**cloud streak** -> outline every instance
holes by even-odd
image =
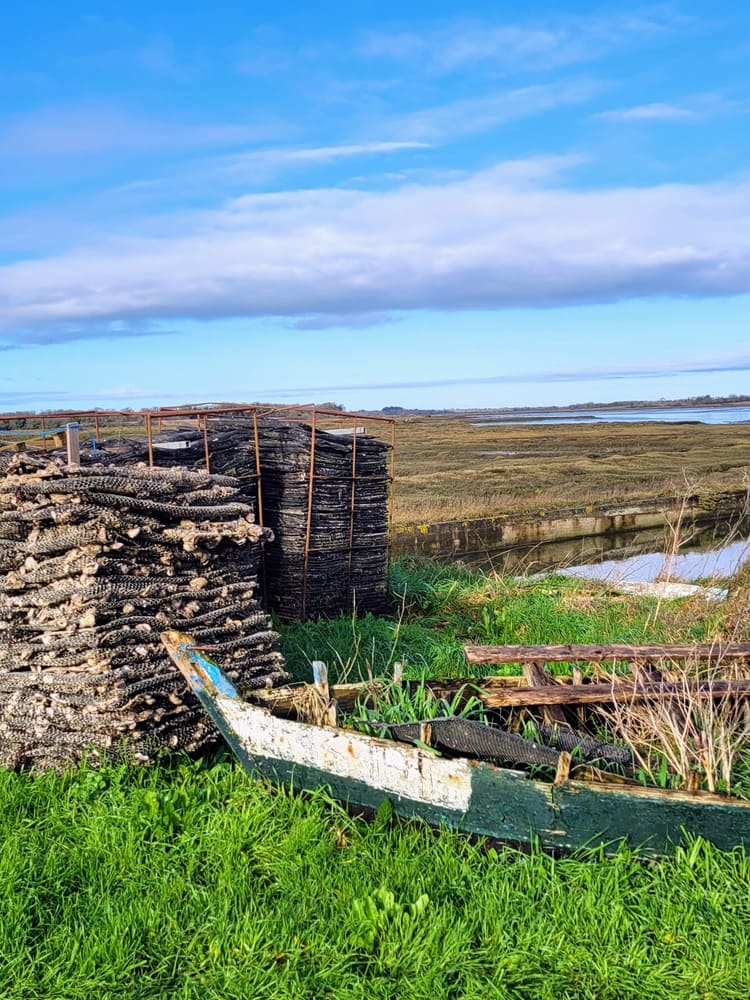
[[[165,120],[131,113],[120,108],[94,101],[88,101],[75,105],[43,108],[9,117],[0,122],[0,153],[12,162],[40,157],[71,159],[95,155],[140,153],[158,150],[187,150],[236,145],[268,137],[269,128],[239,123],[210,123],[186,120]]]
[[[483,20],[458,19],[441,23],[435,22],[430,29],[419,31],[369,31],[362,36],[359,49],[362,56],[419,67],[439,76],[474,67],[488,66],[494,70],[523,69],[544,70],[598,59],[614,51],[642,44],[670,33],[684,25],[686,20],[664,7],[651,7],[613,15],[539,19],[522,24]]]
[[[595,117],[602,119],[616,121],[654,122],[669,121],[693,121],[698,120],[700,116],[695,110],[667,103],[654,102],[626,108],[615,109],[597,114]]]
[[[391,154],[397,152],[429,148],[429,143],[413,140],[401,140],[397,141],[374,141],[358,143],[348,143],[324,146],[296,147],[279,147],[238,153],[215,159],[204,166],[228,173],[243,172],[261,167],[268,169],[281,169],[288,166],[297,166],[306,167],[317,164],[329,164],[341,159]]]
[[[452,101],[392,118],[388,125],[392,133],[414,140],[434,141],[490,131],[505,123],[539,115],[558,108],[586,102],[601,90],[601,84],[590,80],[570,80],[501,91],[480,96]]]
[[[679,375],[750,371],[750,354],[729,358],[708,358],[689,361],[666,361],[660,364],[626,366],[618,368],[581,368],[562,371],[533,371],[443,379],[388,381],[331,385],[287,387],[267,391],[274,395],[284,393],[292,396],[304,394],[368,390],[443,388],[469,386],[559,383],[572,382],[611,381],[630,379],[655,379]]]
[[[750,181],[583,190],[565,186],[555,172],[565,161],[543,159],[505,164],[442,182],[401,184],[379,192],[325,188],[246,195],[211,210],[166,217],[148,235],[102,238],[98,243],[46,258],[21,261],[0,267],[0,341],[19,344],[80,336],[80,330],[103,330],[108,337],[144,324],[193,318],[284,316],[298,319],[430,309],[457,310],[548,307],[657,296],[719,296],[750,292]]]
[[[332,393],[375,391],[384,392],[390,391],[512,385],[548,385],[570,383],[614,382],[631,379],[650,380],[689,375],[750,371],[750,353],[731,356],[710,356],[685,360],[667,360],[657,363],[610,368],[605,366],[572,368],[567,370],[544,370],[438,379],[412,379],[287,386],[253,390],[257,398],[268,400],[311,398],[320,399]],[[95,391],[75,391],[35,389],[13,390],[0,390],[0,407],[71,405],[86,407],[108,403],[112,405],[152,403],[157,397],[162,403],[165,399],[184,400],[184,393],[133,385],[122,385]],[[246,390],[228,392],[232,398],[247,398]],[[227,396],[227,388],[216,389],[215,396]],[[202,392],[212,393],[204,385]]]

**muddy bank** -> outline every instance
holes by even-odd
[[[392,556],[415,554],[437,559],[461,559],[476,560],[506,550],[525,549],[581,539],[608,540],[608,548],[617,547],[614,538],[626,540],[638,532],[661,532],[679,525],[682,533],[706,526],[738,520],[748,513],[750,494],[744,489],[712,494],[697,494],[680,498],[660,497],[621,503],[593,505],[471,519],[396,526],[392,528]]]

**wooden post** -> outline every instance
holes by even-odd
[[[558,786],[569,780],[572,758],[570,753],[564,750],[560,752],[558,760],[554,782],[554,786]]]
[[[583,684],[583,673],[580,667],[574,666],[572,669],[572,685],[579,686]],[[585,709],[581,706],[577,706],[576,711],[577,719],[579,728],[585,728]]]
[[[554,683],[540,661],[532,661],[523,663],[523,675],[528,687],[543,687]],[[543,721],[550,725],[567,723],[565,713],[560,706],[544,706],[541,711]]]
[[[432,725],[428,722],[419,722],[419,741],[426,746],[431,746],[432,734]]]
[[[76,466],[80,465],[80,432],[79,425],[75,424],[68,424],[66,427],[66,438],[67,460],[68,466]]]
[[[313,661],[312,666],[314,683],[314,687],[320,699],[322,705],[324,709],[322,719],[322,724],[336,727],[337,723],[336,712],[336,703],[331,699],[328,681],[326,662],[321,661]]]

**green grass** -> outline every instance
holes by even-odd
[[[351,817],[322,791],[303,796],[255,782],[228,760],[193,764],[183,760],[151,769],[121,767],[36,776],[0,771],[0,996],[3,1000],[307,998],[507,998],[513,1000],[745,999],[750,993],[750,861],[743,850],[725,854],[698,840],[658,863],[641,861],[625,848],[609,859],[594,853],[563,858],[476,843],[449,831],[437,833],[418,823],[391,822],[386,808],[371,822]],[[409,675],[464,674],[462,642],[632,641],[747,634],[747,597],[738,589],[726,607],[684,602],[661,606],[558,577],[527,584],[462,571],[401,563],[394,568],[394,588],[401,597],[401,612],[390,618],[345,619],[283,627],[283,646],[298,677],[308,674],[310,658],[323,658],[344,677],[386,672],[401,658]]]
[[[257,784],[226,762],[207,767],[184,763],[173,769],[82,771],[59,776],[0,773],[0,995],[6,1000],[33,998],[286,998],[550,998],[741,998],[750,992],[750,861],[743,852],[721,853],[698,840],[672,859],[646,865],[625,849],[609,860],[596,855],[556,859],[534,850],[528,855],[508,848],[488,849],[450,832],[434,833],[422,825],[353,819],[323,794],[295,796]]]
[[[561,576],[539,580],[509,579],[461,568],[403,559],[392,567],[395,612],[389,619],[369,615],[357,621],[347,617],[294,624],[282,627],[282,650],[296,679],[309,679],[312,659],[324,659],[335,682],[389,674],[395,660],[403,661],[405,677],[459,677],[469,675],[463,652],[464,644],[493,644],[638,643],[668,641],[698,641],[715,636],[719,623],[719,611],[700,598],[693,601],[660,604],[653,599],[611,594],[606,587]],[[488,668],[474,667],[475,677],[488,672]],[[551,670],[569,671],[567,665],[551,665]]]

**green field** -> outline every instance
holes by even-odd
[[[450,831],[437,834],[420,825],[354,820],[322,794],[301,797],[253,783],[242,771],[225,763],[206,767],[184,764],[172,770],[89,772],[36,778],[0,773],[2,853],[0,857],[0,995],[4,998],[171,998],[369,998],[570,998],[745,998],[750,990],[750,862],[744,853],[723,854],[698,841],[661,863],[641,863],[626,850],[609,859],[582,856],[564,859],[471,843]]]
[[[660,862],[641,861],[625,848],[609,859],[595,854],[561,858],[468,840],[457,834],[393,820],[383,810],[372,823],[349,815],[322,792],[302,796],[254,782],[227,758],[200,762],[168,761],[156,769],[125,767],[34,776],[0,771],[0,996],[5,1000],[89,998],[201,998],[517,998],[565,1000],[584,998],[744,998],[750,995],[750,862],[744,852],[722,853],[697,840]],[[325,658],[338,678],[387,672],[396,658],[404,661],[408,675],[463,674],[461,642],[592,642],[750,637],[749,579],[733,580],[729,601],[713,605],[700,599],[666,603],[611,594],[605,588],[560,578],[524,583],[438,567],[399,565],[394,568],[395,613],[390,617],[300,624],[283,628],[282,644],[297,677],[307,676],[311,658]]]

